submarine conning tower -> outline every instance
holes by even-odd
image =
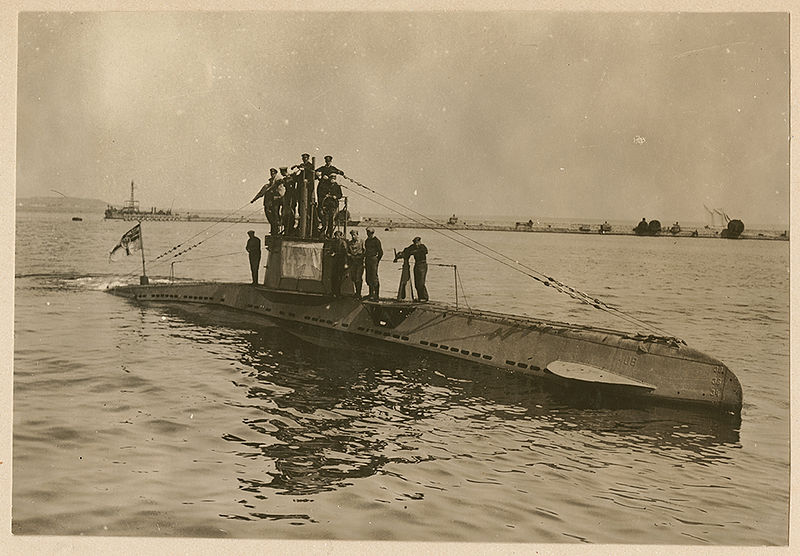
[[[328,295],[332,293],[332,240],[271,235],[264,238],[268,253],[264,283],[266,287],[275,290],[311,294]],[[355,295],[355,287],[346,272],[342,280],[340,291],[342,295]]]
[[[298,217],[296,225],[290,232],[265,236],[264,245],[268,253],[263,286],[276,290],[309,294],[330,295],[332,291],[332,254],[333,240],[319,236],[316,224],[319,215],[317,204],[312,201],[315,187],[315,173],[301,171],[296,194],[298,198]],[[355,287],[346,273],[343,278],[340,291],[342,295],[355,294]],[[311,157],[311,166],[316,168],[316,157]],[[344,210],[347,211],[347,198],[344,196]],[[345,218],[343,226],[346,235],[347,221]]]

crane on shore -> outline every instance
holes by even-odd
[[[720,219],[720,223],[719,226],[725,226],[732,220],[725,212],[723,208],[717,208],[711,209],[704,204],[703,205],[711,221],[710,226],[715,228],[716,224],[715,216],[719,215]]]

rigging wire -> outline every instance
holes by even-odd
[[[241,210],[249,204],[248,203],[230,212],[221,218],[217,219],[209,226],[158,256],[147,261],[151,265],[155,266],[169,262],[183,262],[188,260],[182,259],[178,261],[170,261],[175,259],[197,247],[236,224],[243,223],[241,219],[229,221],[229,224],[198,242],[168,257],[168,255],[191,240],[203,233],[206,232],[218,224],[226,221],[233,214]],[[128,277],[136,274],[139,270],[134,270],[122,276]],[[255,208],[244,216],[248,217],[261,209]],[[215,255],[209,257],[220,256],[226,256],[224,255]],[[188,259],[193,261],[198,259]]]
[[[462,292],[462,297],[469,311],[472,312],[472,309],[470,305],[461,279],[461,275],[456,268],[456,276]]]
[[[242,223],[242,219],[230,221],[228,225],[227,225],[196,243],[172,255],[156,264],[160,264],[161,262],[165,262],[170,258],[175,259],[201,245],[210,239],[218,235],[232,226],[236,224]],[[196,234],[189,239],[191,239],[210,229],[217,224],[225,221],[226,216],[222,219],[218,220],[204,230]],[[174,248],[154,259],[154,262],[163,255],[164,255],[176,249]],[[188,240],[185,240],[181,245],[185,244]],[[241,208],[234,211],[235,212],[242,209]],[[256,209],[250,213],[255,212]]]
[[[386,196],[348,176],[342,176],[347,180],[386,200],[403,208],[434,224],[434,226],[425,223],[416,218],[370,198],[372,202],[398,213],[427,229],[437,232],[451,240],[456,242],[516,271],[521,273],[582,303],[606,312],[631,324],[644,327],[668,336],[673,336],[653,325],[608,305],[600,300],[569,286],[494,249],[455,230],[451,229],[429,217]],[[484,252],[471,245],[444,233],[444,231],[449,232],[479,246],[490,253]],[[358,193],[355,189],[345,186],[353,192]],[[513,261],[513,265],[506,261]],[[523,271],[519,267],[528,271]]]
[[[223,254],[211,255],[186,259],[183,259],[179,261],[172,261],[175,262],[191,262],[208,259],[236,255],[240,255],[243,253],[240,251],[236,251],[234,252],[225,253]]]
[[[209,226],[198,232],[192,236],[156,257],[151,262],[155,261],[182,247],[184,244],[207,231],[219,223],[226,220],[230,216],[240,211],[248,205],[252,203],[249,202],[230,212],[221,218],[215,221]]]

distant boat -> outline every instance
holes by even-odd
[[[80,217],[72,217],[72,221],[81,221],[84,220]]]
[[[108,204],[104,214],[105,219],[140,220],[157,220],[161,221],[172,220],[180,220],[181,218],[177,215],[173,215],[171,209],[164,210],[153,207],[150,211],[141,211],[139,205],[139,201],[134,198],[134,182],[131,180],[131,198],[127,200],[122,208],[117,208]]]

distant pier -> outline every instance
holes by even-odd
[[[632,225],[567,223],[519,222],[513,224],[490,224],[482,223],[474,224],[458,221],[439,223],[438,229],[465,231],[493,231],[535,233],[558,233],[591,235],[628,236],[637,236]],[[107,219],[119,219],[129,221],[172,221],[195,222],[215,222],[219,221],[261,224],[267,225],[266,219],[260,216],[226,216],[202,215],[187,213],[182,214],[174,213],[169,214],[149,213],[123,213],[119,212],[105,215]],[[380,231],[398,229],[431,227],[431,225],[412,221],[367,217],[357,221],[348,222],[348,227],[373,227]],[[721,238],[724,228],[716,227],[708,227],[692,228],[686,227],[674,232],[669,227],[649,237],[673,237]],[[754,229],[745,231],[735,239],[789,241],[788,231]]]
[[[624,225],[569,223],[518,222],[514,225],[477,223],[473,224],[452,221],[438,225],[438,229],[444,229],[464,231],[494,231],[540,233],[559,233],[593,235],[611,235],[638,236],[632,225]],[[676,231],[667,228],[648,237],[669,237],[723,238],[723,228],[712,227],[690,228],[686,227]],[[432,227],[415,222],[378,218],[365,218],[360,221],[360,226],[371,226],[379,230]],[[755,229],[743,231],[736,239],[768,240],[789,241],[788,231],[780,231]]]

